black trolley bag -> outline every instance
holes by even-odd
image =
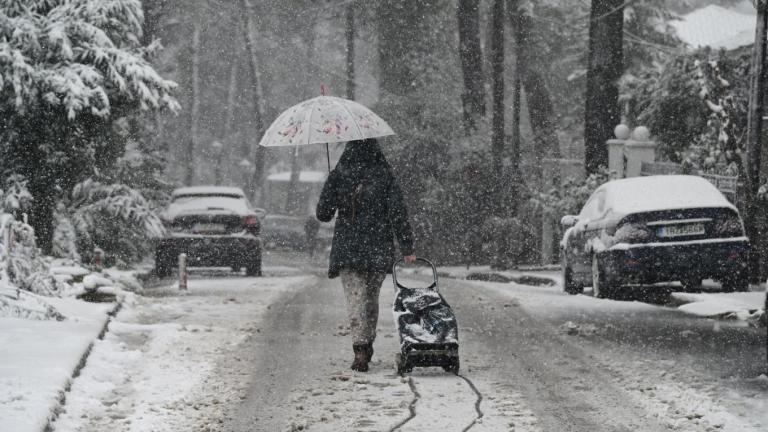
[[[393,308],[394,319],[397,326],[400,342],[400,352],[396,354],[395,361],[397,373],[401,375],[412,371],[414,367],[440,366],[447,372],[459,373],[458,330],[455,314],[438,289],[438,278],[436,269],[433,263],[423,258],[417,258],[418,261],[428,264],[432,268],[433,282],[427,287],[412,288],[401,285],[397,278],[397,267],[405,261],[399,260],[393,266],[392,274],[396,293]]]

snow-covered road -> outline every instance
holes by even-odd
[[[339,282],[326,280],[320,267],[283,260],[286,268],[267,267],[265,278],[236,278],[214,273],[193,275],[188,294],[162,287],[124,309],[115,319],[106,338],[98,343],[67,398],[66,410],[54,425],[56,431],[286,431],[297,430],[322,431],[509,431],[763,431],[768,425],[768,380],[765,376],[765,330],[751,328],[738,321],[715,321],[690,315],[675,309],[637,302],[600,300],[587,295],[567,296],[557,286],[537,287],[515,284],[441,279],[439,285],[456,312],[460,326],[462,377],[449,375],[438,369],[417,369],[408,379],[395,375],[392,362],[398,344],[391,315],[392,279],[385,280],[375,359],[370,373],[354,373],[347,368],[352,355]]]

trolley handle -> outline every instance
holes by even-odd
[[[430,261],[424,258],[418,257],[414,260],[428,264],[432,268],[433,274],[433,282],[432,286],[436,288],[437,287],[438,277],[436,268],[434,264]],[[405,263],[404,257],[399,259],[393,265],[392,270],[393,280],[396,288],[401,286],[397,279],[397,267],[401,264]]]

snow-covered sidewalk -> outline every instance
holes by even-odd
[[[238,405],[245,394],[251,372],[246,359],[237,357],[235,348],[253,333],[258,333],[261,316],[279,296],[305,284],[310,277],[273,277],[255,278],[229,277],[223,272],[217,279],[201,280],[191,276],[188,292],[182,292],[171,286],[149,290],[124,307],[111,323],[104,339],[97,341],[80,376],[74,381],[63,411],[52,425],[54,431],[158,431],[215,430],[227,415],[227,410]]]
[[[71,383],[71,377],[78,368],[93,343],[104,329],[110,314],[116,307],[115,303],[97,304],[84,302],[79,300],[50,298],[48,302],[67,318],[63,321],[49,320],[31,320],[16,318],[0,318],[0,395],[0,431],[29,432],[42,432],[53,417]]]

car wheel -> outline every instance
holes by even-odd
[[[580,294],[583,293],[583,287],[580,286],[573,281],[573,272],[571,268],[567,265],[567,261],[564,259],[562,264],[563,280],[563,288],[565,293],[572,295]]]
[[[683,286],[683,291],[690,293],[698,293],[702,291],[702,278],[690,277],[692,278],[687,278],[682,280],[681,282]]]
[[[723,292],[745,292],[749,291],[749,285],[747,277],[741,272],[736,272],[726,276],[721,280]]]
[[[592,280],[593,296],[597,298],[605,298],[609,299],[615,297],[615,287],[608,282],[603,270],[600,265],[597,255],[592,255]]]
[[[262,262],[261,253],[259,252],[254,256],[246,266],[246,276],[262,276]]]

